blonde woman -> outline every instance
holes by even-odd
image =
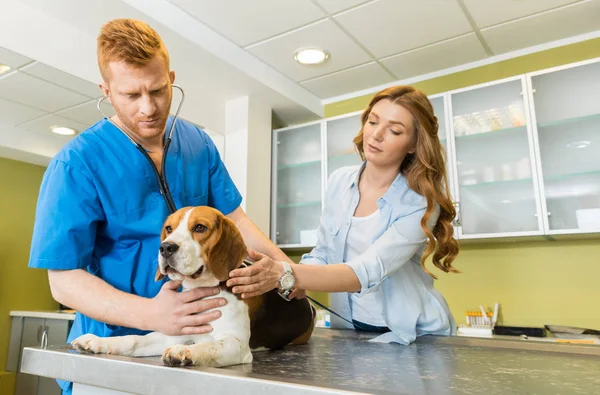
[[[252,267],[233,270],[228,284],[245,298],[277,288],[284,294],[286,284],[294,283],[291,297],[303,297],[305,290],[331,292],[331,308],[348,321],[333,318],[332,325],[382,333],[375,341],[409,344],[419,336],[427,334],[448,335],[455,333],[455,323],[445,299],[433,286],[434,277],[425,266],[426,259],[431,256],[433,264],[443,272],[458,272],[451,266],[459,250],[451,223],[456,214],[448,191],[443,150],[438,137],[438,123],[431,104],[425,94],[409,86],[398,86],[383,90],[374,96],[362,115],[362,128],[353,141],[363,161],[362,166],[344,167],[334,172],[329,179],[324,211],[320,220],[317,246],[286,274],[286,265],[254,251],[248,253],[256,262]]]

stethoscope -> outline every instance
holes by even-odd
[[[171,85],[173,88],[177,88],[181,93],[182,97],[176,112],[170,129],[164,144],[163,149],[161,169],[161,173],[159,173],[157,168],[152,159],[148,154],[146,149],[140,144],[128,133],[120,127],[103,112],[101,108],[101,103],[109,97],[105,96],[99,99],[97,103],[97,108],[104,118],[106,119],[126,136],[146,158],[149,162],[156,176],[159,186],[160,192],[171,214],[178,210],[177,209],[172,197],[166,177],[166,164],[167,154],[176,122],[185,99],[185,94],[182,88],[176,85]]]

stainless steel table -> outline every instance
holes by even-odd
[[[224,368],[170,368],[163,366],[159,358],[132,358],[104,355],[85,355],[66,348],[26,348],[23,354],[22,371],[31,374],[64,379],[83,384],[85,388],[95,387],[137,394],[281,394],[292,395],[297,394],[390,393],[413,394],[585,394],[600,393],[600,346],[553,344],[519,340],[426,336],[409,346],[372,343],[367,341],[371,336],[351,331],[317,329],[308,345],[288,347],[279,351],[254,353],[254,363]],[[96,393],[116,393],[108,391]]]

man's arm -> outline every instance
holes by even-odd
[[[239,207],[226,216],[233,221],[240,231],[247,247],[255,251],[257,251],[266,255],[277,261],[286,261],[292,263],[294,262],[267,237],[254,223],[246,214],[241,207]]]
[[[200,314],[206,310],[220,307],[224,298],[217,298],[202,300],[197,300],[207,296],[213,296],[220,292],[217,288],[199,288],[180,293],[176,292],[181,282],[170,281],[164,284],[157,296],[151,299],[123,292],[113,287],[101,279],[81,269],[71,270],[48,270],[48,274],[51,291],[55,300],[64,305],[68,306],[93,319],[110,324],[145,330],[158,331],[168,335],[197,334],[210,332],[212,328],[208,323],[221,316],[219,310]]]

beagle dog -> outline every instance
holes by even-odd
[[[73,348],[86,352],[113,354],[136,357],[155,356],[162,355],[162,361],[169,366],[181,366],[190,365],[219,367],[253,362],[252,350],[281,348],[288,344],[304,344],[309,340],[315,324],[315,312],[306,298],[286,301],[273,290],[262,295],[242,300],[223,284],[228,280],[230,271],[241,266],[247,253],[247,249],[240,233],[234,223],[217,210],[206,206],[182,208],[167,218],[162,230],[156,281],[166,276],[173,280],[182,280],[183,291],[197,287],[220,286],[222,291],[214,297],[224,297],[228,303],[220,309],[222,316],[211,323],[213,331],[207,334],[170,336],[157,332],[152,332],[144,336],[101,337],[91,334],[85,334],[72,341]]]

